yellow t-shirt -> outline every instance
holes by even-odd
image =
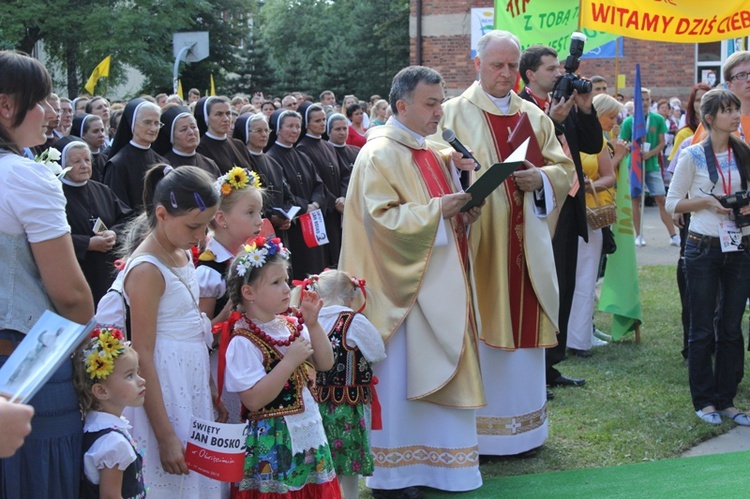
[[[679,130],[676,135],[674,141],[673,147],[668,158],[668,160],[670,163],[673,159],[680,145],[686,139],[695,133],[687,126]]]
[[[600,178],[599,171],[598,156],[603,152],[607,152],[607,142],[603,140],[603,147],[599,154],[593,155],[582,153],[580,153],[583,170],[586,177],[592,181],[595,181]],[[613,203],[615,191],[612,187],[608,190],[603,190],[597,191],[597,193],[600,205]],[[586,192],[586,206],[592,208],[597,206],[592,192]]]

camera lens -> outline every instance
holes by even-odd
[[[573,89],[578,91],[578,94],[586,94],[592,92],[592,83],[588,80],[578,79],[572,82]]]

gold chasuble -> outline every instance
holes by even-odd
[[[536,106],[511,92],[508,113],[504,114],[482,89],[477,81],[460,96],[447,101],[443,107],[445,113],[435,138],[440,137],[443,129],[452,128],[462,143],[472,150],[482,168],[475,174],[481,176],[493,164],[501,161],[512,152],[506,141],[522,114],[527,112],[547,165],[538,165],[549,181],[553,190],[556,208],[543,219],[534,213],[534,193],[518,191],[510,177],[489,196],[478,221],[471,232],[471,246],[474,250],[473,267],[481,328],[480,337],[488,346],[507,350],[555,346],[559,303],[559,295],[551,239],[557,221],[559,209],[566,197],[574,177],[574,164],[565,155],[555,135],[553,122]]]
[[[365,314],[387,341],[402,325],[405,329],[407,364],[404,368],[408,399],[424,401],[457,408],[475,408],[485,404],[477,351],[475,320],[469,266],[469,250],[465,228],[459,215],[447,221],[442,218],[441,195],[456,192],[448,168],[448,160],[435,149],[419,143],[411,134],[393,125],[373,127],[367,134],[368,141],[358,156],[353,169],[346,198],[342,249],[339,268],[366,280],[369,288]]]

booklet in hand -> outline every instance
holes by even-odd
[[[97,325],[95,318],[85,325],[77,324],[47,310],[42,315],[5,363],[0,369],[0,393],[15,402],[27,403],[60,367],[66,361],[70,361],[71,354]]]
[[[283,208],[277,207],[272,208],[278,213],[273,214],[280,214],[289,220],[293,220],[301,208],[298,206],[291,206],[286,212]]]
[[[510,176],[515,171],[524,164],[529,142],[528,138],[502,163],[495,163],[464,192],[472,194],[471,200],[461,208],[460,212],[465,212],[476,206],[479,206],[484,200],[488,196]]]
[[[509,137],[508,142],[512,150],[517,149],[525,141],[529,142],[526,155],[526,159],[532,164],[537,167],[542,167],[546,164],[540,147],[527,113],[522,113],[521,117],[519,121]]]

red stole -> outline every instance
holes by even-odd
[[[454,192],[444,164],[441,160],[436,157],[434,152],[429,149],[411,149],[413,155],[413,159],[425,183],[430,197],[437,198]],[[451,226],[455,235],[464,268],[466,271],[468,260],[468,241],[465,226],[460,213],[451,220]]]
[[[503,184],[509,208],[508,255],[508,287],[514,343],[516,348],[539,348],[539,328],[543,314],[529,276],[524,249],[524,202],[524,193],[518,189],[510,176]],[[508,143],[509,131],[514,129],[520,119],[520,113],[510,116],[500,116],[484,112],[485,119],[492,132],[494,144],[499,160],[508,157],[512,151]]]

